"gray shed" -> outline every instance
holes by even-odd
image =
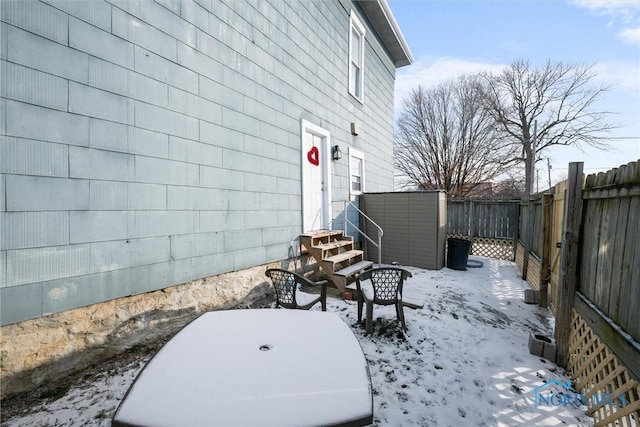
[[[382,248],[382,262],[388,264],[395,262],[400,264],[435,270],[443,268],[445,264],[445,256],[447,200],[445,191],[421,191],[419,192],[402,192],[366,193],[361,196],[361,209],[383,229]],[[368,259],[377,261],[377,248],[367,241],[367,255]],[[370,235],[374,232],[368,229]]]

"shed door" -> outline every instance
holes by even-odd
[[[331,199],[330,164],[329,148],[330,144],[330,136],[329,132],[308,122],[303,121],[302,132],[302,179],[303,231],[323,229],[329,228],[329,204]]]

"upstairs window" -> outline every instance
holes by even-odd
[[[352,10],[350,17],[349,55],[349,93],[361,102],[363,102],[363,76],[364,54],[364,49],[365,27]]]

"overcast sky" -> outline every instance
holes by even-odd
[[[624,124],[614,135],[624,138],[614,142],[618,148],[610,153],[588,148],[583,152],[575,148],[556,147],[542,155],[550,158],[552,166],[552,184],[566,173],[568,162],[583,160],[586,174],[609,169],[640,158],[640,0],[569,1],[559,0],[540,0],[534,1],[508,0],[389,0],[390,6],[415,58],[414,64],[397,70],[396,91],[396,112],[406,92],[419,84],[428,87],[461,74],[483,70],[496,71],[518,59],[530,60],[535,65],[550,61],[595,64],[599,78],[617,85],[598,106],[616,113],[611,119]],[[540,171],[540,189],[547,184],[546,162],[537,164]]]

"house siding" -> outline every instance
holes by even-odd
[[[367,191],[391,191],[393,187],[392,134],[395,67],[370,25],[367,29],[364,74],[364,105],[350,96],[347,89],[349,14],[359,6],[343,0],[163,1],[108,1],[7,0],[0,2],[1,38],[0,214],[1,218],[0,261],[1,321],[3,325],[284,259],[301,231],[301,186],[300,123],[303,118],[330,131],[333,144],[365,151]],[[332,163],[333,200],[349,198],[348,158]],[[360,136],[350,135],[350,122],[360,124]]]

